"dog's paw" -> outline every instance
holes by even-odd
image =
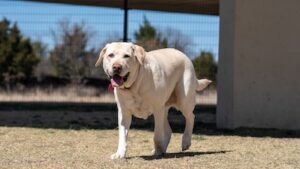
[[[189,149],[191,145],[191,141],[186,139],[183,139],[182,144],[182,151],[188,150]]]
[[[121,159],[125,157],[125,153],[119,152],[115,152],[117,153],[112,154],[110,158],[113,160],[117,159]]]
[[[155,156],[159,157],[160,156],[164,156],[165,153],[161,151],[153,149],[152,151],[152,155]]]

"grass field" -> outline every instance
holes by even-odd
[[[182,154],[180,151],[180,144],[181,134],[176,133],[172,135],[171,142],[166,156],[158,159],[152,157],[151,154],[153,143],[152,139],[153,133],[145,130],[130,129],[127,158],[122,160],[113,161],[108,158],[116,149],[118,136],[117,138],[117,129],[99,130],[84,129],[80,130],[62,129],[44,129],[28,128],[6,127],[0,127],[0,169],[34,168],[39,169],[53,168],[57,169],[68,168],[72,169],[76,168],[80,169],[123,168],[137,169],[148,168],[164,168],[168,169],[177,168],[181,169],[196,168],[205,168],[232,169],[239,168],[246,169],[254,168],[287,169],[300,168],[300,138],[249,137],[222,135],[218,134],[214,135],[193,135],[192,145],[190,149]]]

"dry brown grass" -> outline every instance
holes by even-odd
[[[191,149],[184,153],[180,153],[180,144],[181,134],[173,134],[168,153],[165,158],[159,159],[152,158],[151,151],[153,144],[152,140],[153,132],[138,130],[131,130],[129,136],[128,150],[127,159],[114,161],[109,159],[110,154],[116,150],[117,142],[117,130],[70,130],[48,129],[18,128],[14,128],[0,127],[0,168],[14,169],[23,168],[43,169],[52,168],[78,168],[82,169],[121,168],[139,169],[146,168],[203,168],[207,169],[211,168],[226,169],[240,168],[247,169],[253,168],[288,169],[299,168],[300,164],[300,139],[261,137],[263,138],[232,136],[223,136],[193,135],[193,143]]]
[[[90,87],[78,87],[80,88],[72,87],[63,87],[65,88],[53,89],[42,89],[38,88],[29,90],[22,92],[9,92],[11,93],[4,92],[0,92],[0,101],[29,101],[50,102],[90,102],[94,103],[99,102],[108,103],[115,102],[114,97],[112,93],[98,91],[97,89]],[[217,95],[216,90],[205,90],[205,91],[197,95],[196,100],[197,103],[206,104],[216,104],[217,99]]]

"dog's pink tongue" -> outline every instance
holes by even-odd
[[[118,75],[114,75],[111,80],[111,83],[113,87],[117,87],[122,85],[124,81],[122,77]]]

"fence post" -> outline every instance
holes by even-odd
[[[124,23],[123,27],[124,25],[123,30],[123,42],[127,42],[128,40],[128,35],[127,37],[128,29],[128,0],[124,0],[124,21],[123,25]]]

